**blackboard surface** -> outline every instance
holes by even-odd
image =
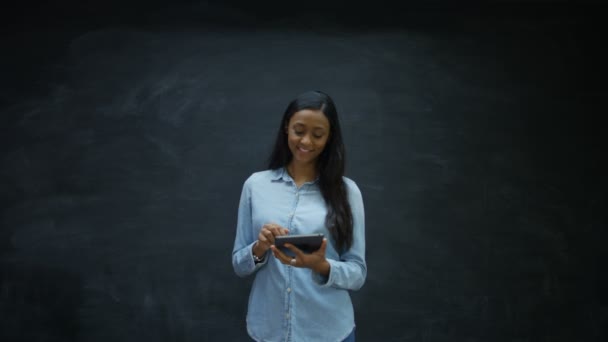
[[[368,278],[364,288],[352,294],[357,316],[357,339],[365,341],[606,341],[608,309],[605,242],[607,237],[604,128],[599,124],[608,90],[603,80],[606,56],[600,51],[599,14],[591,7],[505,7],[494,9],[415,7],[411,12],[372,11],[374,18],[361,11],[341,17],[309,8],[302,14],[223,5],[211,2],[141,3],[121,8],[114,1],[97,9],[73,4],[15,11],[24,19],[2,34],[0,114],[0,341],[246,341],[245,312],[251,280],[234,276],[230,262],[240,187],[250,173],[263,169],[280,117],[289,100],[302,91],[316,88],[332,95],[340,113],[348,154],[347,175],[359,184],[366,206]]]

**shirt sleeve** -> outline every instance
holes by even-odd
[[[252,224],[251,199],[251,193],[250,188],[251,184],[250,177],[244,184],[240,199],[237,222],[236,233],[232,255],[232,264],[235,272],[238,276],[243,277],[250,275],[267,263],[268,257],[266,256],[262,262],[256,264],[253,258],[252,248],[257,240],[257,236],[254,236]]]
[[[350,180],[345,180],[347,187],[349,203],[351,207],[353,218],[353,243],[350,249],[345,252],[340,256],[340,260],[327,259],[330,265],[330,271],[328,276],[323,276],[315,272],[312,272],[313,279],[319,286],[340,288],[350,290],[357,290],[361,288],[365,281],[367,273],[367,267],[365,259],[365,222],[364,209],[362,197],[360,190],[354,182]]]

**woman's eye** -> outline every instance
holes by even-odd
[[[304,134],[304,131],[295,131],[293,132],[297,135],[301,135]]]

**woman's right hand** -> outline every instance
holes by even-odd
[[[269,250],[271,245],[274,245],[275,241],[275,236],[287,235],[289,232],[289,230],[277,224],[271,223],[266,223],[262,228],[259,233],[257,242],[253,247],[253,252],[257,257],[261,257]]]

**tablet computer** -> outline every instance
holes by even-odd
[[[319,234],[297,235],[284,235],[275,237],[275,246],[281,250],[281,251],[290,256],[294,256],[293,252],[283,245],[286,243],[289,243],[295,246],[301,250],[306,253],[311,253],[317,250],[321,247],[324,236],[324,234],[320,233]]]

